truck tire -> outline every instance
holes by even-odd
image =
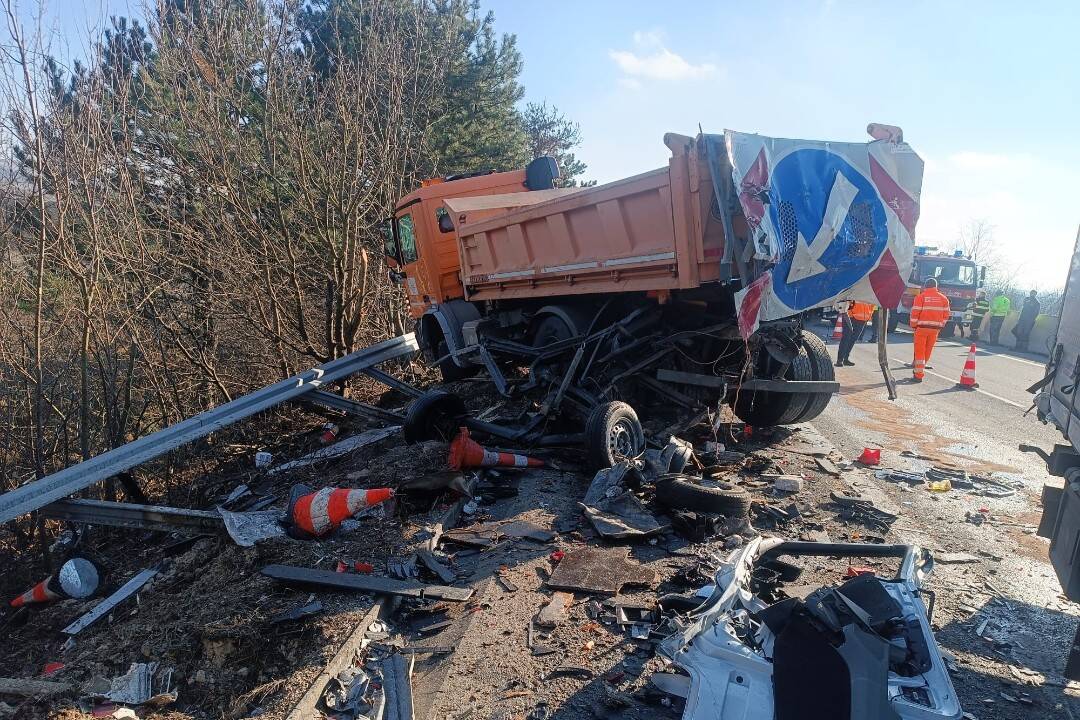
[[[656,480],[656,499],[661,503],[673,509],[720,514],[730,518],[747,516],[749,510],[752,496],[744,489],[727,489],[696,484],[689,477],[678,475],[665,475]]]
[[[900,320],[900,316],[894,311],[890,313],[888,319],[887,328],[889,333],[895,333],[898,327]]]
[[[625,403],[617,401],[598,404],[589,414],[585,427],[585,448],[589,467],[594,470],[604,469],[612,466],[622,459],[628,457],[637,457],[645,450],[645,441],[643,429],[633,408]]]
[[[733,408],[736,415],[745,422],[751,425],[768,426],[794,422],[796,417],[805,411],[809,396],[804,393],[782,393],[763,391],[739,391]],[[806,349],[801,347],[784,376],[787,380],[812,380],[812,368]]]
[[[956,323],[949,321],[941,331],[941,337],[946,338],[951,338],[955,335],[956,331]]]
[[[474,376],[480,368],[478,366],[462,367],[458,366],[451,358],[448,357],[437,365],[440,372],[443,382],[451,382]],[[437,358],[446,357],[449,353],[449,349],[446,341],[444,339],[439,342],[435,353]]]
[[[531,343],[533,347],[539,348],[574,337],[574,332],[561,317],[553,315],[547,315],[541,320],[532,333]]]
[[[403,436],[408,445],[429,440],[449,440],[456,434],[461,421],[467,414],[464,402],[459,396],[444,390],[433,390],[425,393],[411,403],[406,414],[406,418],[403,424]]]
[[[831,358],[825,344],[817,335],[804,331],[802,335],[802,344],[807,353],[811,363],[812,379],[816,381],[835,381],[835,373]],[[802,414],[796,418],[795,422],[804,422],[815,418],[823,412],[832,398],[832,393],[810,393],[806,395],[808,401]]]

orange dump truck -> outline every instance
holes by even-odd
[[[387,235],[387,255],[394,276],[405,286],[421,349],[449,380],[485,371],[504,395],[536,393],[539,410],[516,419],[504,436],[536,443],[581,440],[598,467],[642,448],[644,439],[638,415],[660,421],[675,407],[700,410],[728,401],[743,420],[756,425],[802,422],[820,414],[837,388],[829,355],[819,337],[803,330],[799,312],[740,328],[738,301],[777,261],[766,257],[743,208],[746,185],[734,186],[723,136],[688,137],[669,133],[663,140],[672,153],[667,166],[597,187],[554,189],[558,171],[552,158],[539,158],[524,170],[431,180],[399,201]]]

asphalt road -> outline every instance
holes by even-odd
[[[968,354],[969,341],[939,341],[922,384],[911,383],[912,335],[901,332],[890,336],[890,365],[898,384],[898,399],[889,401],[877,360],[877,344],[859,343],[852,353],[853,367],[835,368],[843,389],[813,425],[848,458],[854,460],[864,447],[882,447],[882,466],[917,471],[933,463],[951,463],[979,473],[1000,473],[999,477],[1023,480],[1023,488],[1010,498],[981,497],[959,489],[935,494],[923,486],[910,487],[863,473],[864,491],[875,495],[901,518],[894,526],[901,540],[944,553],[976,553],[981,560],[970,564],[938,564],[931,586],[938,598],[933,622],[939,644],[958,659],[953,679],[964,708],[978,718],[1080,718],[1080,688],[1045,686],[1018,701],[1027,688],[1019,680],[1026,671],[1060,679],[1080,614],[1080,606],[1065,599],[1048,559],[1048,541],[1034,535],[1041,513],[1039,499],[1044,483],[1061,484],[1061,479],[1048,476],[1041,458],[1018,451],[1018,443],[1032,443],[1048,449],[1062,436],[1026,412],[1033,398],[1025,389],[1043,377],[1043,359],[1000,347],[980,346],[976,358],[977,390],[971,391],[956,387]],[[837,343],[827,342],[834,359]]]

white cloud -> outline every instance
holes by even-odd
[[[619,82],[625,86],[632,87],[622,80],[679,80],[700,79],[715,74],[718,69],[716,65],[706,62],[698,64],[692,63],[666,47],[663,33],[657,30],[635,32],[632,37],[635,50],[610,50],[608,54],[625,76]],[[635,87],[641,87],[639,82]]]
[[[999,154],[976,151],[964,151],[951,154],[948,159],[949,163],[954,167],[964,170],[980,171],[993,170],[1010,170],[1015,171],[1029,168],[1034,160],[1029,156],[1022,154]]]

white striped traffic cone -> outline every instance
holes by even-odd
[[[524,467],[535,468],[544,467],[545,463],[541,460],[519,454],[500,452],[487,449],[470,438],[467,428],[462,427],[450,446],[448,461],[449,467],[454,470],[460,470],[464,468],[502,466],[509,467]]]
[[[834,327],[831,339],[837,341],[842,338],[843,328],[843,318],[846,313],[838,313],[836,323]]]
[[[392,498],[395,494],[391,488],[360,489],[334,488],[327,487],[315,492],[302,485],[294,485],[291,492],[288,515],[293,527],[301,537],[321,537],[328,534],[340,526],[343,521],[365,508]]]
[[[44,603],[66,598],[87,598],[96,591],[99,581],[98,569],[88,560],[81,558],[73,558],[64,563],[57,575],[50,576],[19,596],[9,602],[12,607],[18,608],[31,603]]]
[[[976,344],[972,343],[969,350],[969,354],[964,366],[958,385],[966,389],[975,389],[978,385],[976,378],[975,362],[976,350]]]

